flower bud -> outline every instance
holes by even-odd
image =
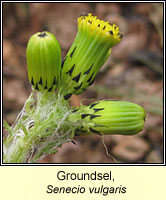
[[[134,103],[132,103],[124,101],[120,101],[102,100],[104,101],[99,101],[91,104],[88,106],[83,106],[79,107],[76,111],[71,113],[71,119],[69,120],[72,120],[76,122],[80,121],[80,125],[77,130],[77,134],[81,135],[88,134],[94,134],[92,133],[101,134],[112,134],[131,135],[136,134],[141,131],[144,127],[144,123],[146,115],[144,109],[140,106]]]
[[[28,69],[28,78],[34,89],[36,89],[40,91],[42,90],[53,91],[56,89],[58,81],[59,81],[61,66],[61,49],[59,44],[54,35],[46,31],[42,32],[39,32],[31,36],[31,38],[29,39],[26,52]]]
[[[110,25],[109,22],[105,22],[99,19],[91,14],[78,18],[78,32],[76,37],[62,64],[62,79],[65,92],[64,98],[67,99],[73,94],[79,94],[83,92],[86,88],[92,84],[99,70],[103,65],[109,56],[111,52],[111,48],[115,45],[121,41],[122,35],[119,31],[119,28],[115,25]]]

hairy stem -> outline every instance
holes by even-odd
[[[4,140],[3,145],[4,154],[3,155],[3,159],[4,163],[33,163],[49,154],[56,153],[58,147],[62,146],[63,143],[71,141],[71,140],[74,135],[75,128],[66,119],[69,113],[71,112],[69,106],[69,102],[64,100],[63,96],[60,92],[56,94],[56,93],[44,91],[40,92],[33,90],[29,97],[25,103],[23,108],[13,125],[9,128],[5,123],[5,127],[7,127],[9,134]]]

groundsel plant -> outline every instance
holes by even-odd
[[[43,158],[49,154],[57,153],[57,148],[62,146],[66,142],[71,142],[75,135],[83,135],[100,134],[98,135],[112,134],[131,135],[136,134],[142,130],[144,126],[144,122],[146,114],[143,108],[136,104],[124,101],[118,101],[104,100],[95,102],[87,106],[82,105],[79,107],[70,107],[69,100],[73,94],[80,94],[86,90],[93,83],[97,73],[110,55],[113,46],[117,44],[121,41],[123,34],[119,32],[119,28],[115,25],[111,25],[107,22],[101,20],[89,13],[78,18],[78,32],[74,41],[63,61],[61,63],[61,48],[54,35],[46,31],[35,33],[29,40],[26,53],[28,69],[28,77],[32,87],[32,91],[29,97],[26,101],[22,110],[14,123],[11,127],[4,120],[4,125],[8,133],[3,142],[3,163],[34,163]]]

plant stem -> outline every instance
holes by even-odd
[[[22,110],[14,123],[8,130],[9,134],[4,140],[3,145],[4,154],[3,155],[3,159],[4,163],[33,163],[49,154],[56,153],[58,147],[62,146],[63,143],[71,141],[75,129],[72,125],[71,122],[67,122],[66,118],[71,111],[69,107],[69,102],[64,100],[63,96],[60,92],[58,93],[44,91],[40,92],[33,90],[29,97],[26,101]]]

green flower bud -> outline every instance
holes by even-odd
[[[53,91],[56,89],[58,81],[59,81],[61,66],[61,49],[59,44],[54,35],[46,31],[42,32],[39,32],[31,36],[31,38],[29,39],[26,52],[28,69],[28,78],[34,89],[36,89],[40,91],[43,90]]]
[[[72,111],[71,115],[69,116],[69,120],[74,122],[76,123],[80,122],[80,124],[77,130],[77,134],[84,135],[96,133],[97,134],[112,134],[131,135],[136,134],[141,131],[144,127],[144,123],[146,115],[144,109],[140,106],[134,103],[132,103],[124,101],[120,101],[102,100],[104,101],[100,101],[90,104],[92,105],[86,106],[82,106]]]
[[[111,48],[118,43],[119,43],[122,37],[122,33],[119,32],[119,28],[115,25],[111,25],[107,22],[100,20],[90,14],[89,15],[78,18],[78,32],[76,37],[62,64],[62,79],[65,92],[64,98],[67,99],[73,94],[79,94],[83,92],[86,88],[92,84],[99,70],[103,65],[107,59],[111,52]]]

